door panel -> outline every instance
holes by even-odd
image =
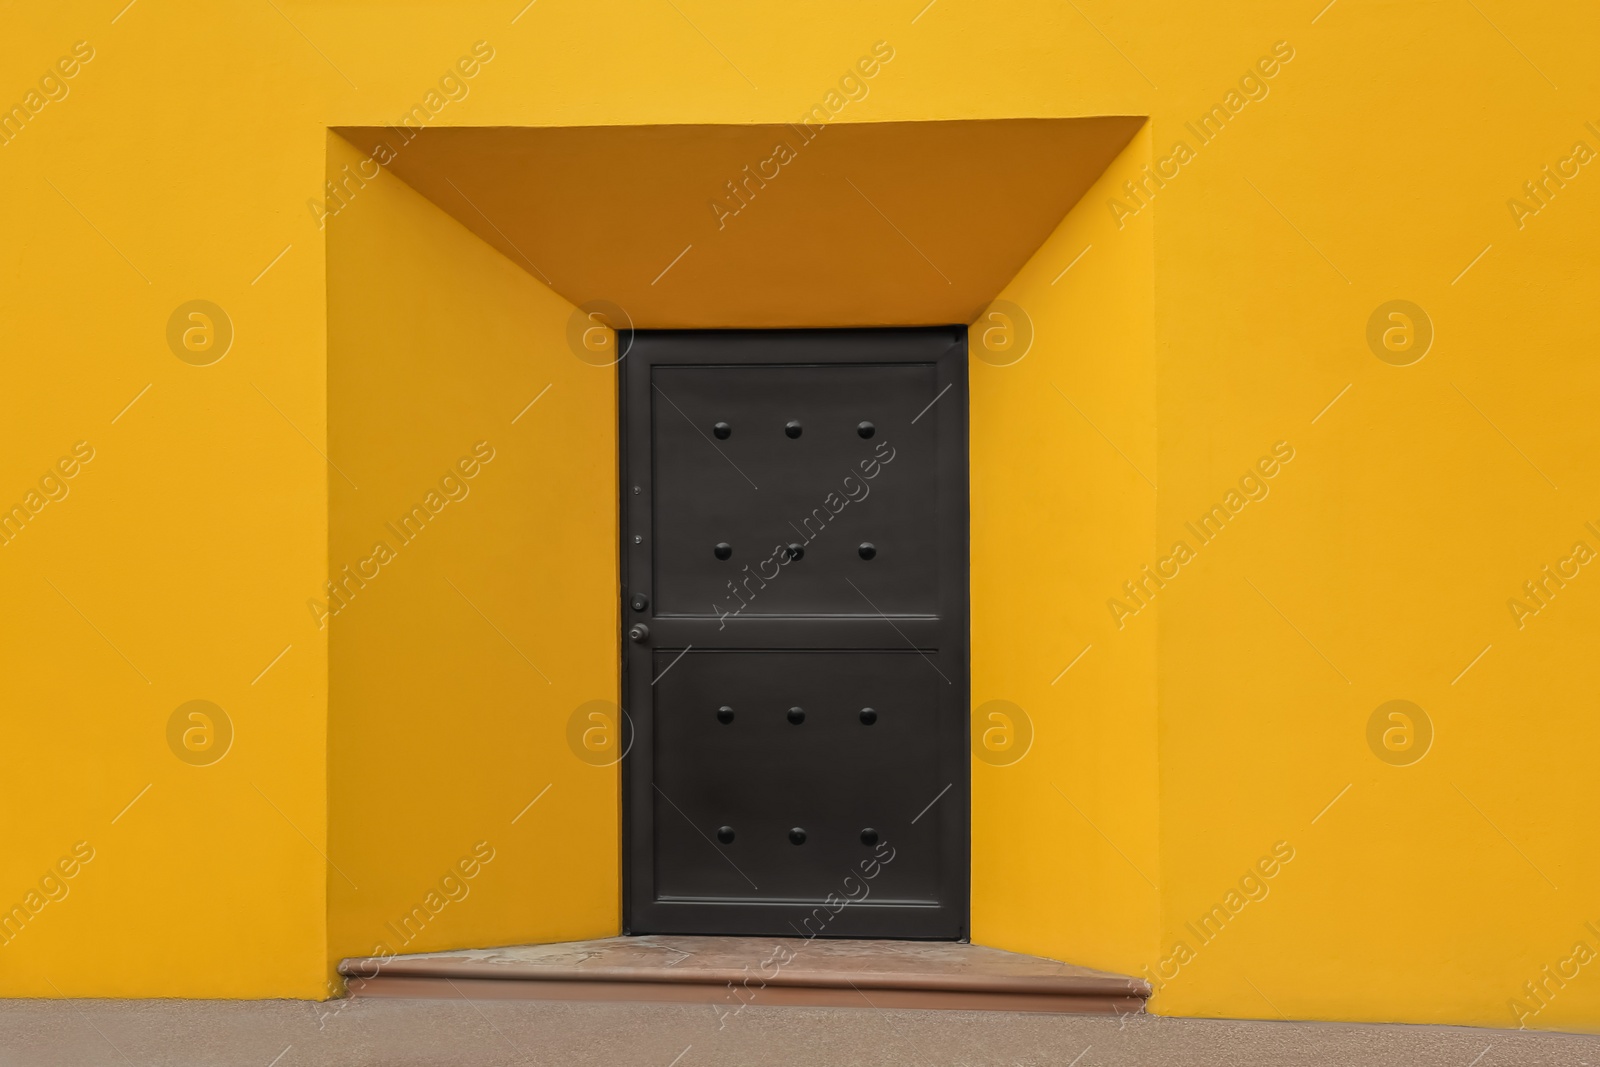
[[[656,706],[675,713],[656,717],[656,891],[663,899],[735,901],[817,901],[841,891],[840,878],[877,850],[862,844],[861,833],[872,830],[887,838],[910,804],[913,813],[940,790],[936,724],[938,676],[912,652],[746,652],[693,650],[657,684]],[[872,897],[933,905],[940,855],[936,821],[927,819],[892,835],[896,857],[874,881]],[[711,850],[699,833],[731,826],[734,840]],[[795,826],[807,831],[804,843],[796,846],[787,836]],[[657,652],[658,674],[674,654]]]
[[[625,920],[629,932],[960,938],[966,935],[968,882],[966,345],[964,328],[828,331],[639,331],[620,366],[623,445],[624,696],[636,735],[624,762]]]
[[[823,614],[858,614],[863,600],[840,576],[873,586],[865,592],[887,614],[935,614],[936,581],[939,527],[935,419],[912,420],[937,394],[933,365],[886,366],[657,368],[653,382],[656,496],[674,503],[654,515],[656,592],[661,614]],[[762,561],[788,562],[775,549],[801,542],[804,556],[777,581],[760,580],[778,570]],[[858,545],[873,542],[877,554],[871,562],[859,559]],[[730,560],[719,560],[712,551],[719,542],[731,546]],[[725,421],[729,437],[717,441],[714,426]],[[872,422],[871,438],[860,437],[859,424]],[[800,436],[790,438],[785,427],[799,422]],[[717,446],[709,449],[702,435],[710,433]],[[864,478],[877,467],[884,477]]]

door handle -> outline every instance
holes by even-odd
[[[650,631],[647,625],[643,623],[637,623],[630,628],[629,633],[630,639],[637,643],[642,643],[648,640]]]

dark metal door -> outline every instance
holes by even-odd
[[[638,331],[621,365],[624,698],[634,735],[624,762],[625,920],[628,932],[960,939],[967,935],[969,883],[967,358],[965,327],[800,331]]]

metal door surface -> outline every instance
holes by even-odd
[[[965,327],[905,329],[777,331],[637,331],[620,365],[624,704],[633,732],[624,762],[625,926],[628,932],[961,939],[967,935],[969,868],[967,355]]]

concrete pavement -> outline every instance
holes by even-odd
[[[315,1065],[494,1067],[534,1064],[567,1067],[697,1067],[794,1064],[928,1067],[1068,1065],[1075,1067],[1503,1067],[1510,1065],[1600,1067],[1600,1037],[1443,1027],[1175,1019],[1147,1016],[1117,1018],[1009,1013],[753,1007],[721,1017],[707,1005],[360,999],[322,1003],[283,1001],[0,1001],[0,1064],[4,1067],[311,1067]]]

